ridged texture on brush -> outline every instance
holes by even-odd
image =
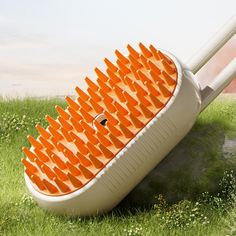
[[[107,59],[104,60],[107,67],[106,74],[97,68],[95,68],[95,72],[98,78],[96,83],[86,77],[85,79],[88,87],[86,92],[77,87],[78,98],[74,100],[69,97],[65,98],[68,104],[66,110],[57,105],[55,108],[59,115],[56,120],[46,115],[49,126],[45,129],[39,125],[36,126],[40,136],[36,139],[29,135],[28,139],[31,145],[30,149],[26,147],[22,148],[26,156],[22,161],[26,173],[37,190],[43,194],[56,196],[70,193],[83,187],[97,175],[123,148],[128,142],[132,140],[141,129],[164,107],[173,95],[177,82],[177,72],[173,61],[160,51],[154,48],[152,45],[148,48],[139,43],[140,53],[129,45],[127,47],[130,54],[126,57],[117,50],[115,52],[117,58],[116,65]]]

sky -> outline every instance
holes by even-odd
[[[29,0],[0,0],[0,95],[10,95],[14,93],[19,96],[23,94],[32,96],[43,95],[54,95],[71,94],[75,85],[84,86],[83,78],[88,75],[95,80],[93,69],[97,65],[101,70],[104,66],[103,60],[105,56],[114,61],[114,50],[118,49],[126,54],[126,46],[129,42],[135,48],[140,41],[148,45],[151,43],[157,47],[168,50],[178,57],[181,61],[186,62],[228,19],[236,13],[236,0],[199,0],[195,1],[187,0],[180,0],[176,1],[164,0],[127,1],[123,0],[116,1],[110,0],[88,1],[74,0],[43,0],[39,1]]]

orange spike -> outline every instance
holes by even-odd
[[[63,139],[63,136],[56,130],[51,126],[48,127],[48,128],[53,137],[59,141],[59,140]]]
[[[117,83],[121,82],[121,79],[113,72],[111,70],[107,69],[107,73],[109,76],[112,82],[116,84]]]
[[[78,95],[79,95],[79,99],[80,98],[85,101],[86,101],[90,98],[89,97],[83,90],[78,87],[75,88],[75,89]],[[86,82],[87,82],[87,81],[85,78]]]
[[[131,113],[129,115],[133,123],[136,128],[140,128],[144,127],[144,123],[141,122],[136,116]]]
[[[55,181],[56,184],[63,193],[69,192],[71,189],[67,186],[69,185],[67,185],[57,178],[55,177],[54,176],[53,181]]]
[[[153,73],[157,74],[155,75],[160,75],[161,74],[161,70],[151,61],[148,61],[148,65],[149,65],[151,71],[153,71]]]
[[[63,181],[66,181],[68,178],[68,176],[61,170],[55,166],[54,165],[53,169],[56,174],[59,178],[60,179]]]
[[[111,133],[109,133],[109,136],[112,142],[116,148],[122,148],[124,145],[124,143],[123,143],[115,136]]]
[[[68,131],[73,129],[73,127],[65,120],[61,117],[58,118],[58,119],[61,125],[62,125],[61,129],[62,127],[67,130],[68,130]]]
[[[136,80],[140,80],[140,79],[137,73],[137,69],[133,66],[131,64],[130,68],[132,72],[132,73]]]
[[[118,59],[124,64],[128,64],[129,62],[130,61],[117,50],[115,50],[115,53]]]
[[[96,67],[95,70],[95,72],[98,77],[99,78],[104,82],[108,81],[109,78],[100,70]]]
[[[81,107],[72,99],[68,96],[66,96],[65,99],[70,107],[74,109],[76,111]]]
[[[162,64],[165,69],[166,70],[168,74],[172,75],[173,74],[177,71],[169,65],[165,60],[162,60]]]
[[[122,61],[117,60],[117,64],[119,68],[122,72],[125,76],[126,75],[132,71],[125,65],[121,62]]]
[[[95,176],[94,175],[90,170],[85,167],[81,165],[79,165],[79,168],[81,172],[86,179],[91,179]]]
[[[98,132],[96,133],[99,140],[104,146],[110,146],[111,144],[111,142],[103,135]]]
[[[38,156],[41,161],[45,162],[49,161],[49,157],[41,151],[37,149],[34,149],[35,154]]]
[[[42,144],[42,145],[48,149],[52,150],[53,148],[54,150],[54,147],[51,143],[41,136],[39,136],[39,140]]]
[[[114,113],[116,110],[115,106],[111,103],[105,99],[103,99],[103,103],[104,103],[106,107],[109,112]]]
[[[158,86],[160,90],[164,97],[170,97],[172,94],[163,84],[159,83]]]
[[[176,81],[174,79],[173,80],[171,76],[164,71],[162,71],[162,74],[164,78],[168,85],[171,85],[169,86],[176,84]]]
[[[103,98],[104,99],[108,101],[106,102],[112,103],[113,102],[113,98],[110,97],[107,93],[102,90],[99,91],[101,95]]]
[[[99,160],[92,155],[90,153],[88,156],[93,165],[96,169],[102,169],[104,166],[104,164]]]
[[[92,99],[88,100],[90,101],[90,103],[95,111],[98,113],[102,113],[104,109],[99,105],[100,104],[96,102]]]
[[[134,133],[129,130],[131,129],[129,129],[121,123],[119,123],[119,126],[121,130],[125,136],[126,138],[130,138],[134,136]]]
[[[168,75],[170,74],[168,74],[164,71],[162,71],[162,75],[167,83],[167,84],[171,86],[172,85],[176,84],[176,81],[175,80],[171,78],[172,77]]]
[[[93,144],[96,145],[99,141],[94,135],[87,131],[84,131],[84,133],[89,141]]]
[[[137,69],[139,69],[143,67],[143,65],[142,64],[137,61],[139,60],[137,60],[131,55],[129,55],[129,59],[132,65]]]
[[[114,100],[114,105],[119,113],[120,113],[124,115],[128,114],[128,112],[122,105],[115,101]]]
[[[157,109],[164,107],[164,105],[157,97],[152,94],[150,94],[150,97],[152,101],[156,108],[159,108]]]
[[[128,50],[130,54],[131,55],[136,59],[140,58],[139,57],[139,54],[132,46],[128,44],[127,47]]]
[[[34,174],[28,169],[25,169],[25,172],[30,179]]]
[[[78,164],[79,163],[79,159],[77,158],[73,152],[66,148],[66,149],[63,150],[63,154],[66,155],[64,156],[68,158],[71,164]]]
[[[77,167],[73,165],[69,162],[67,160],[66,164],[68,168],[72,175],[77,176],[81,174],[81,172]]]
[[[36,157],[37,159],[37,156],[26,147],[22,147],[22,150],[25,154],[30,160],[30,161],[34,161]]]
[[[111,133],[115,136],[120,136],[122,133],[114,126],[108,122],[107,125],[108,128]]]
[[[93,91],[92,89],[88,88],[87,90],[91,97],[95,102],[100,102],[102,98]]]
[[[138,94],[141,96],[146,96],[148,94],[146,90],[136,82],[134,81],[133,80],[133,85],[135,89],[135,90],[137,93]]]
[[[53,137],[50,137],[49,141],[50,139],[50,141],[54,146],[57,150],[58,151],[60,151],[60,148],[58,146],[58,140]]]
[[[68,142],[72,142],[73,141],[70,135],[69,136],[69,131],[62,127],[61,126],[60,130],[64,137]]]
[[[98,78],[97,81],[99,85],[100,89],[99,92],[101,90],[107,93],[111,91],[112,90],[108,85]]]
[[[164,60],[168,62],[170,62],[170,60],[159,50],[157,50],[157,53],[160,59],[160,60]]]
[[[150,68],[147,62],[147,60],[142,54],[140,57],[142,63],[147,70],[151,69]]]
[[[50,193],[54,193],[58,192],[58,190],[55,186],[45,179],[41,180],[43,181],[43,183],[46,187]]]
[[[70,121],[77,132],[82,132],[83,131],[83,127],[78,123],[80,122],[77,122],[74,118],[70,118]]]
[[[121,102],[125,102],[126,100],[122,92],[123,90],[116,86],[116,87],[113,88],[114,92],[115,92],[118,98]]]
[[[36,184],[39,189],[43,191],[44,190],[46,189],[45,185],[42,180],[41,180],[39,176],[35,175],[31,175],[30,177],[35,184]]]
[[[60,142],[59,143],[58,141],[57,146],[60,152],[64,152],[62,151],[67,148],[65,145]]]
[[[150,84],[146,82],[145,81],[145,86],[146,86],[149,92],[155,96],[159,96],[160,94],[157,89],[156,89]]]
[[[132,114],[138,117],[139,116],[141,115],[141,112],[136,108],[129,103],[126,103],[127,107]]]
[[[86,121],[87,122],[89,123],[93,121],[94,119],[89,113],[82,108],[80,108],[80,112],[82,116]]]
[[[50,138],[50,136],[51,136],[49,132],[42,127],[42,126],[38,124],[37,123],[36,128],[41,135],[42,136],[46,139]]]
[[[124,80],[127,85],[129,86],[130,90],[134,92],[135,90],[134,86],[133,85],[133,81],[129,78],[131,77],[125,76]]]
[[[84,141],[77,135],[72,131],[70,131],[69,134],[73,140],[77,140],[82,143],[84,144]],[[82,127],[82,126],[81,125],[81,127]]]
[[[141,50],[143,55],[147,58],[151,57],[152,55],[152,53],[148,50],[150,49],[146,48],[140,41],[139,46]]]
[[[124,79],[125,75],[121,70],[118,70],[118,73],[122,81]]]
[[[76,156],[77,156],[80,162],[83,166],[90,166],[91,164],[90,160],[89,160],[83,155],[78,152],[77,152]]]
[[[140,107],[143,113],[146,118],[150,118],[154,115],[153,114],[146,106],[144,106],[141,102]]]
[[[80,142],[80,141],[75,139],[74,141],[73,139],[73,142],[76,146],[79,151],[83,154],[85,155],[90,151],[85,147],[84,142]]]
[[[67,168],[66,164],[62,161],[60,157],[54,153],[55,154],[52,154],[51,158],[53,159],[56,164],[60,169],[64,169]]]
[[[104,156],[108,159],[112,158],[114,155],[110,150],[100,143],[98,145],[100,149]]]
[[[92,110],[92,107],[89,105],[87,105],[89,104],[80,98],[77,99],[77,100],[81,106],[81,108],[79,110],[82,108],[86,111],[88,112]]]
[[[75,188],[79,188],[83,186],[81,185],[83,185],[81,181],[71,174],[69,173],[67,173],[67,175],[70,180],[72,184]]]
[[[104,135],[105,135],[109,132],[108,131],[101,123],[96,120],[95,119],[93,124],[95,125],[95,126],[98,132]]]
[[[105,115],[108,121],[111,125],[115,125],[118,124],[118,120],[111,114],[106,111],[104,111],[104,115]]]
[[[111,70],[112,72],[116,72],[118,69],[111,61],[106,58],[105,57],[104,61],[110,71]]]
[[[131,104],[132,106],[136,106],[138,103],[130,94],[125,91],[123,91],[123,93],[125,97],[127,102]]]
[[[138,99],[144,106],[148,106],[152,105],[145,97],[137,93],[136,95]]]
[[[91,144],[93,143],[87,142],[87,146],[89,150],[94,156],[98,156],[102,154],[101,153],[97,147],[94,146],[96,145]]]
[[[56,129],[58,129],[62,126],[60,124],[51,117],[48,115],[46,115],[46,119],[49,123],[50,125]]]
[[[125,126],[127,126],[131,125],[131,122],[124,116],[119,113],[117,113],[117,116],[120,122]]]
[[[53,153],[53,151],[49,149],[45,149],[46,153],[51,161],[54,162],[54,159],[52,158],[51,157]]]
[[[85,130],[89,132],[90,133],[94,134],[95,132],[94,128],[93,128],[88,124],[82,120],[81,119],[80,123],[84,129]]]
[[[42,170],[42,166],[44,163],[37,158],[36,157],[35,162],[40,169]]]
[[[55,108],[58,113],[64,120],[68,120],[70,117],[70,116],[64,109],[57,105],[56,104]]]
[[[23,158],[22,157],[21,161],[25,167],[27,169],[31,172],[33,173],[37,172],[37,168],[27,160]]]
[[[159,77],[160,76],[156,74],[152,71],[149,72],[152,78],[155,82],[156,83],[164,83],[164,81]]]
[[[55,173],[52,171],[50,167],[49,167],[45,164],[44,163],[41,167],[42,171],[46,174],[48,178],[52,180],[55,176],[56,177]]]
[[[36,148],[40,149],[44,148],[43,147],[40,142],[39,142],[36,140],[30,135],[28,135],[27,138],[31,145]]]
[[[150,45],[149,48],[152,53],[152,54],[156,60],[160,60],[160,58],[157,53],[157,49],[152,45]]]
[[[87,77],[86,76],[85,80],[89,88],[94,91],[97,91],[99,88],[94,82]]]
[[[138,71],[137,72],[142,82],[145,83],[145,82],[152,83],[152,81],[140,70]]]

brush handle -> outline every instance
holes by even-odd
[[[194,74],[198,72],[215,54],[226,42],[236,34],[236,15],[234,15],[207,43],[193,56],[187,64],[188,67]]]
[[[201,111],[202,111],[219,95],[222,91],[236,76],[236,58],[234,58],[215,78],[213,82],[209,85],[204,88],[201,92],[201,100],[202,98]]]

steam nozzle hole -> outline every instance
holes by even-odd
[[[100,123],[101,125],[106,126],[107,120],[106,116],[104,114],[100,114],[98,115],[93,119],[96,121]],[[94,127],[96,128],[95,124]]]

